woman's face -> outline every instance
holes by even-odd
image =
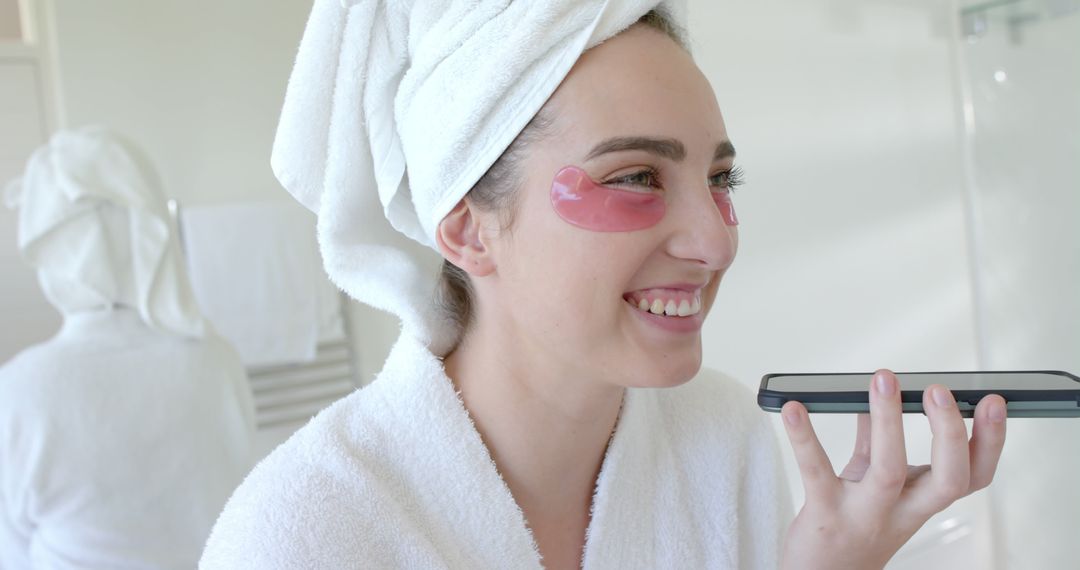
[[[689,380],[701,364],[701,322],[713,305],[720,280],[737,253],[737,226],[728,224],[716,200],[724,194],[725,173],[732,169],[733,154],[712,88],[687,53],[665,35],[639,24],[584,54],[546,105],[547,114],[555,120],[542,139],[528,147],[524,163],[523,182],[511,230],[486,237],[496,267],[491,279],[474,280],[484,316],[491,314],[523,349],[537,355],[563,373],[623,386],[672,386]],[[660,195],[664,215],[647,227],[626,231],[601,231],[604,211],[598,225],[577,224],[552,204],[552,185],[557,173],[569,166],[580,168],[589,179],[604,187]],[[687,316],[659,316],[639,307],[659,303],[692,312],[696,298],[700,300],[700,313]],[[655,140],[661,144],[605,145],[605,141],[626,137]]]

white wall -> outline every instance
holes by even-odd
[[[19,34],[0,38],[0,190],[20,174],[33,149],[44,142],[57,124],[60,113],[56,98],[53,36],[50,28],[51,15],[48,2],[14,2],[8,0],[0,17],[11,32],[12,28]],[[46,339],[59,328],[60,317],[45,300],[39,289],[35,275],[26,268],[16,246],[16,227],[17,212],[4,207],[0,199],[0,327],[0,362],[5,361],[22,347]]]
[[[59,64],[69,127],[99,122],[110,126],[139,142],[157,166],[167,192],[185,203],[210,203],[251,199],[285,198],[269,168],[269,150],[285,85],[311,2],[254,0],[169,2],[55,0]]]
[[[46,339],[58,328],[59,318],[40,292],[35,276],[26,268],[16,246],[16,229],[17,211],[6,208],[0,195],[0,274],[4,275],[0,283],[0,362],[4,361],[26,344]],[[38,78],[41,71],[36,58],[0,58],[0,133],[0,193],[9,180],[18,176],[26,159],[35,148],[47,139],[48,130],[44,120],[43,95]]]
[[[707,329],[715,349],[710,360],[753,383],[767,372],[826,364],[837,371],[871,370],[877,367],[915,368],[968,366],[974,364],[973,302],[970,290],[965,231],[964,185],[949,57],[949,38],[937,33],[946,14],[932,3],[904,5],[830,2],[835,14],[807,2],[769,0],[729,5],[697,3],[692,25],[697,60],[712,82],[750,184],[736,196],[740,217],[740,253]]]

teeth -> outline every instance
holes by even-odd
[[[700,293],[693,295],[692,300],[683,299],[679,301],[672,299],[654,299],[650,302],[647,298],[641,298],[634,306],[640,310],[652,313],[657,315],[685,317],[698,314],[701,310],[701,306]]]

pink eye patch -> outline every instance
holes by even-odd
[[[666,213],[666,205],[662,194],[630,191],[597,184],[581,169],[573,166],[566,166],[558,172],[553,181],[550,196],[554,211],[567,223],[587,230],[603,232],[622,232],[646,229],[659,223]],[[733,204],[727,192],[712,192],[714,199],[727,225],[737,225]]]
[[[718,207],[726,225],[731,226],[737,226],[738,222],[729,190],[722,192],[712,192],[713,199]]]
[[[666,211],[666,205],[662,196],[655,193],[637,192],[604,186],[594,183],[582,169],[567,165],[556,174],[551,189],[551,201],[554,209],[561,218],[572,225],[588,230],[604,232],[621,232],[645,229],[659,223]]]

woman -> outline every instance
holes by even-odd
[[[701,367],[701,325],[737,252],[737,222],[730,194],[739,181],[732,146],[711,88],[681,43],[675,7],[648,2],[556,3],[506,20],[498,47],[483,41],[507,13],[455,14],[450,2],[447,26],[431,25],[452,48],[432,50],[438,63],[426,68],[427,37],[410,29],[405,70],[391,99],[408,177],[387,176],[396,157],[379,139],[381,115],[370,94],[359,97],[364,120],[343,121],[341,109],[330,114],[329,147],[350,123],[368,137],[327,151],[315,199],[293,157],[304,151],[281,143],[299,127],[289,119],[307,46],[302,44],[275,149],[275,171],[295,195],[320,212],[320,241],[329,274],[355,297],[403,316],[403,333],[376,382],[322,413],[256,469],[231,500],[207,545],[202,566],[539,567],[880,568],[927,518],[956,498],[989,482],[1004,439],[999,397],[980,403],[970,457],[960,415],[946,392],[928,391],[928,413],[935,432],[934,468],[906,469],[895,377],[882,370],[872,400],[874,426],[861,419],[856,455],[841,480],[833,474],[799,403],[786,406],[784,415],[808,490],[807,504],[788,530],[787,496],[769,425],[746,389]],[[395,229],[438,250],[445,260],[441,285],[448,320],[427,319],[421,264],[403,265],[407,250],[357,227],[376,220],[354,200],[375,194],[356,187],[368,172],[379,188],[382,211]],[[480,85],[471,110],[454,82],[439,81],[439,66],[463,50],[474,60],[461,84],[517,46],[541,55],[517,69],[524,80]],[[551,76],[544,53],[586,37],[567,70],[545,91],[528,87]],[[377,12],[331,16],[316,6],[311,22],[347,20],[335,31],[348,39],[353,22],[401,17],[411,25],[424,17]],[[526,122],[469,120],[515,105],[526,108]],[[559,25],[582,28],[534,49]],[[370,45],[394,45],[394,33],[370,32]],[[353,84],[335,79],[336,104],[348,99]],[[365,89],[385,78],[367,59]],[[421,104],[428,96],[447,105],[436,115]],[[511,143],[498,145],[504,122],[514,128]],[[488,106],[492,90],[503,99]]]
[[[212,330],[200,313],[190,288],[180,247],[157,176],[144,154],[130,142],[100,126],[58,131],[31,156],[21,179],[10,186],[8,197],[19,210],[19,253],[35,270],[44,295],[63,317],[63,325],[54,337],[25,349],[0,367],[0,569],[47,568],[188,568],[197,563],[218,511],[252,465],[255,414],[248,377],[235,350]]]

